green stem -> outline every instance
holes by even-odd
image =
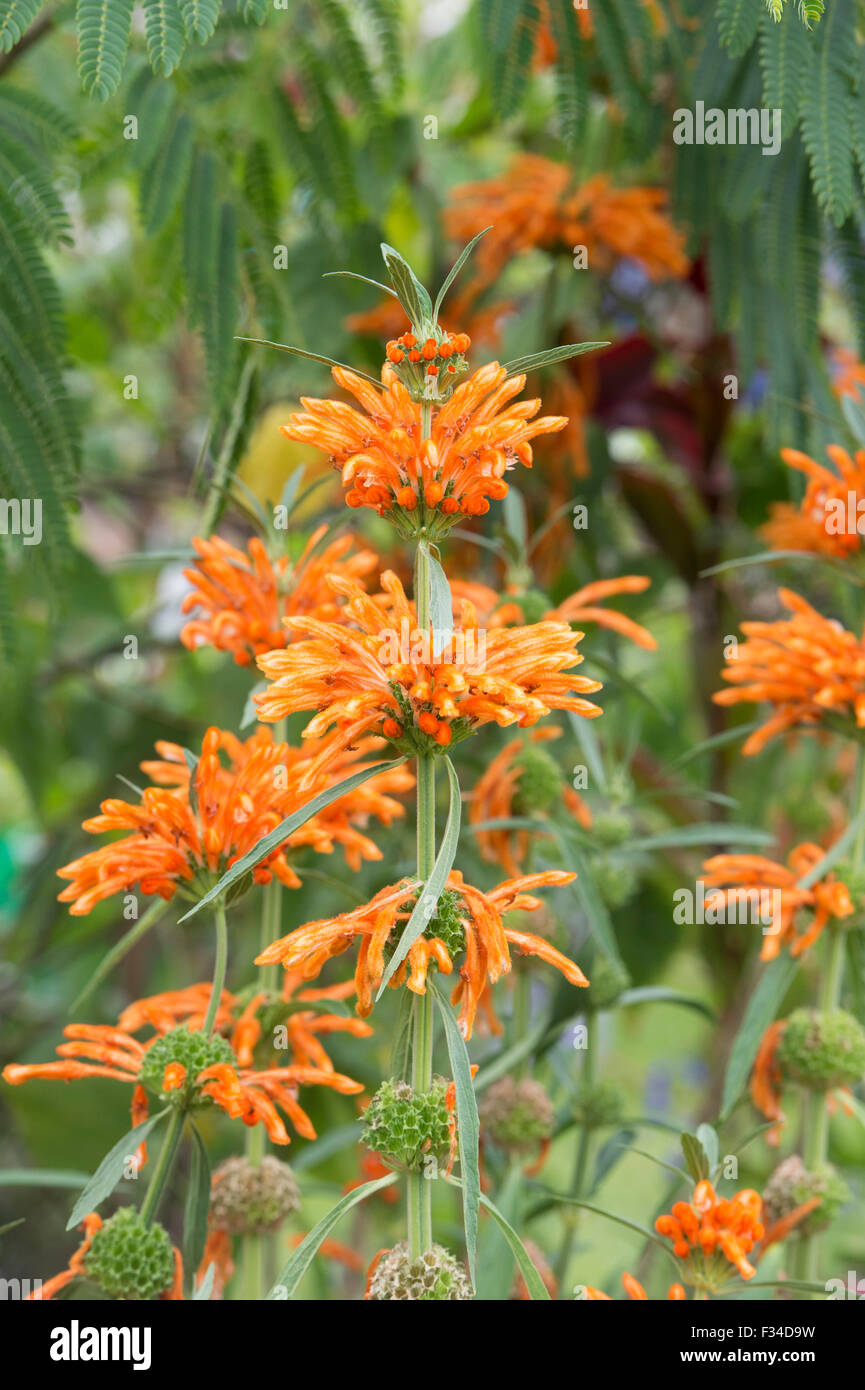
[[[247,1301],[261,1301],[265,1284],[264,1265],[265,1237],[261,1234],[246,1233],[243,1238],[243,1298]]]
[[[140,1210],[141,1217],[148,1225],[153,1221],[176,1155],[185,1120],[185,1110],[180,1106],[172,1106],[167,1128],[156,1164],[152,1172],[147,1191]]]
[[[434,866],[436,850],[435,800],[435,760],[429,754],[418,754],[416,761],[417,789],[416,850],[418,878],[426,882]],[[428,992],[414,997],[412,1012],[412,1087],[417,1092],[428,1092],[432,1084],[434,1017],[432,995]],[[412,1259],[423,1255],[432,1245],[431,1183],[421,1171],[409,1173],[407,1179],[407,1209],[409,1248]],[[431,596],[429,554],[426,544],[418,544],[415,556],[414,591],[418,630],[428,633],[431,613]],[[432,408],[422,404],[421,437],[429,436]]]
[[[219,900],[216,905],[215,914],[216,938],[216,954],[211,994],[202,1030],[206,1033],[213,1031],[226,977],[228,942],[226,921],[224,904]]]
[[[555,1270],[556,1281],[561,1292],[566,1277],[579,1217],[578,1208],[568,1207],[560,1217],[564,1224],[563,1235]],[[578,1199],[582,1197],[591,1144],[591,1129],[585,1123],[580,1130],[571,1185],[571,1196]],[[590,1015],[586,1015],[586,1045],[581,1073],[581,1084],[587,1088],[594,1080],[595,1070]]]

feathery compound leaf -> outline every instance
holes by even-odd
[[[763,11],[762,0],[719,0],[717,7],[717,22],[722,42],[732,58],[740,57],[749,49],[756,35]]]
[[[145,33],[147,53],[153,72],[166,78],[176,68],[184,51],[186,40],[183,21],[177,6],[177,0],[142,0],[145,16]]]
[[[208,292],[203,327],[209,382],[216,404],[221,404],[228,394],[228,379],[236,351],[233,338],[237,315],[237,281],[238,263],[236,210],[230,202],[224,202],[220,210],[215,279]]]
[[[587,108],[588,84],[575,14],[571,0],[548,0],[548,10],[552,32],[556,45],[556,103],[560,137],[573,150],[583,130]]]
[[[0,0],[0,51],[9,52],[19,41],[42,9],[44,0]]]
[[[770,110],[781,109],[782,129],[784,139],[791,134],[798,121],[801,99],[813,60],[813,45],[806,32],[788,10],[777,24],[767,12],[763,14],[759,39],[759,54],[763,77],[763,105]]]
[[[269,6],[268,0],[241,0],[239,11],[244,21],[262,25],[265,21]]]
[[[400,37],[400,17],[399,0],[357,0],[357,7],[367,12],[376,37],[377,47],[382,57],[384,67],[389,76],[392,89],[397,93],[402,89],[404,78],[403,61]]]
[[[329,46],[333,51],[335,69],[355,105],[358,118],[367,126],[373,129],[380,128],[384,119],[375,77],[362,46],[354,31],[348,14],[341,0],[318,0],[318,7],[327,21]]]
[[[53,154],[59,140],[72,140],[78,135],[78,128],[67,113],[35,93],[6,84],[0,87],[0,124],[12,130],[30,144],[36,147],[43,147]]]
[[[142,175],[140,191],[143,217],[148,235],[156,235],[164,228],[186,190],[193,156],[194,132],[192,119],[183,112],[175,121],[170,134],[163,142],[155,159]]]
[[[537,0],[490,0],[487,4],[478,7],[481,28],[482,54],[488,64],[492,99],[498,113],[506,117],[517,109],[525,91],[531,71],[532,60],[540,26],[540,11]]]
[[[121,79],[129,43],[134,0],[79,0],[77,8],[77,23],[79,48],[78,63],[82,87],[86,94],[104,101],[115,92]]]
[[[190,322],[196,326],[202,326],[207,310],[207,297],[216,275],[217,249],[217,220],[215,214],[217,204],[216,163],[212,155],[198,147],[195,152],[184,208],[184,266],[188,297]]]
[[[852,114],[854,97],[851,84],[857,73],[854,0],[833,0],[832,8],[820,27],[815,58],[801,102],[802,135],[809,156],[813,186],[819,205],[836,225],[840,225],[850,213],[853,193],[853,167]]]
[[[203,44],[212,36],[218,21],[221,4],[221,0],[179,0],[180,10],[186,37]]]

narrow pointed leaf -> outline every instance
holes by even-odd
[[[212,889],[179,920],[182,922],[197,914],[202,908],[224,895],[226,891],[311,818],[331,803],[379,773],[383,773],[399,767],[406,761],[405,756],[388,762],[378,763],[347,778],[335,786],[326,790],[301,807],[260,840],[252,849],[229,869]]]
[[[476,235],[466,246],[460,254],[447,276],[438,292],[433,309],[432,317],[437,322],[441,305],[448,290],[477,244],[492,228],[492,224]]]
[[[610,346],[609,342],[585,342],[587,343],[563,345],[541,352],[524,356],[503,364],[509,376],[526,373],[593,351]]]
[[[267,1296],[268,1301],[279,1301],[293,1298],[299,1284],[323,1242],[345,1214],[355,1206],[378,1191],[396,1182],[398,1174],[394,1172],[384,1177],[364,1184],[344,1196],[317,1224],[292,1254]]]
[[[429,979],[427,987],[433,990],[435,1000],[442,1017],[456,1097],[457,1130],[460,1160],[461,1184],[463,1192],[463,1217],[468,1263],[472,1284],[476,1285],[478,1218],[478,1204],[482,1201],[479,1166],[479,1119],[468,1051],[449,1001],[438,985]]]
[[[122,1137],[103,1159],[77,1199],[65,1229],[71,1230],[81,1222],[85,1216],[96,1210],[103,1200],[112,1193],[123,1176],[125,1166],[129,1158],[136,1153],[140,1145],[160,1123],[167,1119],[169,1112],[168,1107],[160,1113],[151,1117]]]
[[[379,388],[381,387],[381,381],[355,367],[349,366],[326,356],[302,349],[294,346],[277,343],[271,340],[245,337],[237,335],[236,341],[265,346],[296,356],[321,363],[330,367],[339,367],[352,373]]]

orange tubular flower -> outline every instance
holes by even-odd
[[[856,399],[861,389],[865,389],[865,364],[860,361],[852,350],[837,346],[832,352],[834,371],[833,389],[839,398],[848,395]]]
[[[617,611],[598,607],[598,602],[614,595],[644,592],[652,582],[647,576],[627,575],[612,579],[596,581],[585,586],[570,596],[547,616],[551,620],[582,624],[593,622],[628,638],[643,649],[653,651],[657,649],[657,641],[648,630]]]
[[[718,1198],[711,1183],[704,1180],[697,1183],[690,1203],[682,1201],[674,1203],[671,1213],[659,1217],[655,1223],[655,1231],[673,1241],[673,1252],[679,1259],[690,1259],[694,1282],[700,1287],[711,1288],[723,1283],[726,1277],[726,1261],[735,1266],[743,1280],[751,1279],[756,1271],[746,1257],[765,1234],[761,1220],[762,1200],[754,1189],[744,1189],[729,1200]]]
[[[664,214],[665,192],[649,187],[614,189],[605,175],[596,176],[574,188],[570,167],[534,154],[517,155],[503,176],[456,187],[445,215],[446,232],[452,239],[466,242],[492,223],[492,228],[477,246],[473,260],[476,281],[488,286],[514,257],[532,248],[572,254],[575,246],[586,246],[590,264],[599,269],[608,270],[618,257],[631,257],[640,261],[652,279],[686,276],[689,266],[682,237]]]
[[[447,894],[440,899],[437,912],[388,983],[394,988],[404,984],[415,993],[424,994],[428,970],[435,965],[444,975],[453,973],[456,955],[465,954],[451,1002],[460,1004],[459,1025],[465,1039],[471,1037],[476,1011],[488,979],[492,984],[511,969],[510,946],[523,954],[534,955],[556,967],[575,986],[589,984],[579,967],[541,938],[503,927],[502,916],[509,911],[532,911],[541,906],[540,900],[528,894],[538,887],[570,883],[576,875],[560,871],[548,871],[507,881],[487,894],[466,883],[456,870],[447,879]],[[336,917],[308,923],[267,947],[255,960],[260,965],[281,963],[286,969],[300,970],[305,979],[316,977],[328,959],[348,949],[356,938],[361,940],[355,976],[358,1014],[365,1018],[373,1008],[373,993],[384,973],[388,951],[397,945],[402,924],[408,919],[416,896],[418,884],[407,878],[382,889],[367,904]]]
[[[135,1126],[148,1117],[148,1096],[170,1101],[174,1098],[188,1110],[211,1102],[249,1126],[262,1122],[274,1144],[287,1144],[291,1140],[277,1109],[281,1109],[304,1138],[316,1138],[314,1127],[296,1099],[301,1085],[324,1085],[342,1094],[360,1094],[363,1085],[336,1071],[306,1024],[288,1038],[300,1042],[300,1058],[284,1066],[253,1070],[250,1040],[243,1027],[250,1021],[247,1009],[234,1021],[236,999],[224,991],[217,1019],[233,1030],[231,1044],[218,1033],[203,1035],[192,1008],[210,987],[202,983],[185,990],[138,1001],[122,1013],[119,1026],[70,1024],[63,1031],[67,1040],[56,1048],[60,1060],[43,1064],[8,1064],[2,1076],[12,1086],[35,1080],[75,1080],[94,1076],[126,1082],[133,1087],[132,1113]],[[189,1056],[190,1038],[194,1044],[201,1035],[200,1051],[204,1049],[217,1060],[191,1075],[181,1058]],[[316,1021],[320,1032],[334,1031],[353,1021],[322,1013]],[[147,1025],[156,1031],[143,1042],[132,1034]],[[361,1031],[351,1026],[344,1030],[364,1037],[370,1030],[361,1024]],[[157,1063],[149,1054],[157,1043]],[[305,1059],[315,1051],[316,1061],[312,1065]],[[318,996],[333,997],[328,991],[318,991]],[[178,1018],[188,1020],[178,1028]]]
[[[480,641],[474,615],[465,607],[463,626],[455,632],[442,658],[434,659],[429,636],[417,630],[415,614],[396,575],[386,571],[381,580],[392,606],[390,614],[350,582],[332,577],[332,586],[349,599],[346,608],[360,630],[356,631],[310,619],[289,619],[291,626],[303,636],[285,649],[259,658],[259,667],[274,684],[255,698],[260,720],[277,721],[293,711],[318,709],[304,731],[304,738],[328,735],[308,767],[310,781],[363,733],[379,733],[408,754],[445,748],[487,722],[528,727],[555,709],[566,709],[589,718],[602,712],[582,696],[600,690],[600,683],[567,672],[583,660],[575,648],[582,635],[562,623],[550,622],[486,633]]]
[[[768,701],[775,709],[770,719],[747,739],[741,751],[747,756],[761,751],[773,736],[801,725],[817,725],[828,712],[855,717],[858,727],[865,727],[865,645],[837,622],[826,619],[794,591],[779,589],[779,600],[794,616],[775,622],[746,622],[741,625],[748,640],[740,644],[737,653],[729,655],[722,676],[735,688],[718,691],[712,699],[725,707],[747,702]]]
[[[630,1301],[649,1301],[643,1285],[626,1271],[622,1276],[622,1284]],[[667,1301],[681,1301],[686,1299],[686,1293],[682,1284],[675,1283],[669,1286],[667,1297]],[[585,1296],[587,1301],[612,1301],[606,1293],[590,1286],[585,1286]]]
[[[245,553],[219,537],[192,539],[199,558],[195,565],[183,572],[194,588],[181,604],[183,613],[201,610],[202,615],[185,624],[180,639],[188,649],[210,645],[221,651],[231,652],[238,665],[248,666],[258,654],[283,645],[288,639],[282,620],[288,615],[309,614],[328,621],[339,621],[340,610],[325,580],[329,573],[339,573],[358,582],[375,570],[379,560],[367,549],[348,555],[354,543],[348,536],[335,539],[316,554],[317,547],[328,529],[323,525],[313,533],[299,559],[293,564],[285,554],[272,563],[260,539],[252,537]]]
[[[786,502],[772,504],[770,519],[760,530],[772,548],[809,551],[844,559],[860,551],[862,536],[858,528],[860,502],[865,513],[865,450],[860,449],[852,456],[839,445],[829,444],[825,450],[838,472],[830,470],[799,450],[787,448],[781,450],[781,457],[788,466],[805,474],[808,480],[805,493],[798,507]]]
[[[372,506],[379,513],[417,512],[417,521],[440,534],[461,515],[481,515],[489,511],[489,499],[502,499],[509,491],[503,474],[518,462],[530,468],[532,461],[531,439],[564,428],[564,417],[536,417],[540,400],[509,403],[524,388],[525,376],[509,374],[495,362],[482,367],[456,388],[448,401],[432,412],[430,437],[421,442],[422,405],[414,399],[388,362],[382,369],[382,390],[342,367],[332,368],[336,383],[356,398],[363,410],[335,401],[303,398],[304,413],[295,414],[281,430],[288,438],[315,446],[330,455],[333,466],[341,472],[349,507]]]
[[[780,1138],[780,1132],[786,1118],[780,1106],[781,1098],[782,1077],[776,1054],[786,1020],[777,1020],[768,1027],[761,1041],[755,1058],[750,1085],[751,1100],[757,1109],[768,1119],[776,1122],[766,1135],[769,1145],[778,1145]]]
[[[648,630],[617,611],[598,607],[599,602],[614,595],[644,592],[652,582],[647,576],[627,575],[612,579],[592,582],[571,595],[558,606],[543,613],[545,621],[585,624],[593,623],[623,635],[646,650],[657,650],[657,642]],[[479,621],[489,628],[499,628],[525,622],[526,598],[533,597],[510,585],[502,596],[497,590],[478,582],[457,579],[450,584],[455,610],[460,602],[467,601],[476,609]]]
[[[490,820],[511,819],[520,811],[514,804],[520,793],[520,780],[524,770],[520,757],[526,750],[524,739],[518,738],[508,742],[489,764],[472,791],[470,799],[469,822],[473,827]],[[530,832],[525,829],[500,828],[476,831],[476,842],[484,860],[498,863],[507,875],[519,877],[530,843]],[[587,805],[574,789],[563,782],[562,795],[565,806],[584,829],[591,828],[592,818]],[[555,726],[545,726],[532,731],[528,743],[546,742],[560,737],[562,730]]]
[[[848,917],[855,911],[847,887],[831,871],[809,888],[798,887],[799,880],[807,875],[824,856],[825,851],[815,844],[805,843],[793,849],[788,857],[789,868],[759,855],[741,854],[724,854],[713,857],[703,862],[704,883],[717,891],[706,895],[705,907],[715,909],[723,905],[737,910],[748,894],[756,893],[751,902],[759,901],[761,915],[765,921],[764,907],[771,901],[773,905],[771,928],[764,937],[761,956],[765,962],[774,959],[788,942],[794,958],[807,951],[819,937],[827,922]],[[813,914],[804,931],[797,935],[796,920],[798,912],[806,909]]]
[[[112,797],[101,804],[102,814],[82,823],[89,833],[126,829],[129,834],[79,858],[57,872],[72,883],[59,894],[59,901],[70,902],[72,915],[86,915],[96,903],[137,884],[142,893],[170,900],[178,890],[187,898],[199,896],[215,879],[314,793],[332,784],[332,776],[311,774],[315,749],[298,750],[274,742],[270,730],[260,729],[244,743],[227,731],[208,729],[193,779],[181,748],[169,743],[156,744],[162,759],[140,765],[158,785],[144,788],[139,806]],[[402,769],[369,780],[359,791],[332,803],[324,814],[311,818],[253,870],[254,882],[267,883],[274,875],[287,887],[297,887],[300,881],[286,858],[288,850],[308,845],[322,853],[331,853],[336,842],[343,846],[349,864],[357,869],[362,859],[380,859],[381,851],[351,823],[373,814],[387,824],[404,809],[386,793],[407,790],[414,782]],[[341,759],[343,769],[359,755],[371,751],[370,743]],[[229,767],[220,760],[222,751],[228,755]]]

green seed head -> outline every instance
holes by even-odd
[[[530,1150],[551,1136],[554,1122],[554,1113],[551,1100],[541,1084],[530,1078],[517,1079],[506,1076],[491,1084],[482,1099],[479,1114],[483,1130],[501,1148],[517,1152]]]
[[[831,1164],[821,1163],[809,1172],[799,1155],[792,1155],[781,1163],[772,1174],[763,1193],[763,1218],[767,1228],[813,1197],[820,1197],[820,1204],[795,1227],[801,1234],[809,1236],[827,1227],[850,1198],[850,1189]]]
[[[513,800],[513,812],[519,816],[527,816],[547,810],[562,794],[563,782],[560,768],[544,748],[529,744],[520,754],[517,763],[520,770],[516,784]]]
[[[612,1083],[606,1082],[581,1083],[577,1090],[573,1112],[577,1123],[589,1129],[595,1129],[615,1125],[621,1118],[623,1111],[623,1099],[620,1089]]]
[[[179,1104],[206,1104],[208,1100],[197,1093],[194,1080],[203,1070],[218,1064],[236,1065],[236,1058],[228,1040],[215,1033],[209,1034],[182,1025],[157,1038],[146,1052],[139,1077],[140,1082],[151,1092]],[[186,1084],[175,1091],[163,1093],[163,1079],[165,1068],[171,1063],[179,1063],[186,1070]]]
[[[592,872],[599,892],[606,906],[615,909],[623,906],[632,898],[638,887],[638,876],[629,864],[599,856],[594,862]]]
[[[591,833],[594,840],[600,845],[611,848],[623,844],[629,837],[631,833],[631,822],[627,815],[619,811],[610,811],[597,814],[593,821]]]
[[[610,1008],[630,986],[631,978],[626,968],[621,964],[597,952],[587,971],[591,983],[582,996],[588,1009],[595,1011]]]
[[[252,1165],[247,1158],[240,1156],[229,1158],[218,1167],[214,1173],[211,1203],[211,1216],[214,1227],[235,1234],[259,1234],[277,1229],[288,1216],[299,1208],[301,1199],[298,1185],[290,1166],[268,1154],[259,1165]]]
[[[156,1300],[171,1287],[174,1277],[174,1258],[170,1237],[164,1228],[157,1224],[147,1225],[135,1207],[120,1208],[95,1234],[85,1257],[85,1271],[88,1277],[112,1298],[120,1300]]]
[[[442,1077],[436,1077],[429,1092],[417,1094],[408,1083],[396,1079],[384,1082],[372,1099],[364,1115],[363,1142],[392,1167],[413,1171],[422,1170],[431,1156],[437,1163],[446,1161],[451,1142],[449,1127],[450,1114],[446,1104],[447,1083]]]
[[[438,900],[435,913],[429,920],[422,934],[426,939],[431,940],[437,937],[442,940],[453,960],[465,950],[465,930],[460,919],[465,913],[465,906],[459,894],[453,890],[445,890]],[[385,950],[386,958],[390,958],[402,934],[405,924],[398,924],[397,930],[393,931]],[[404,911],[411,911],[417,899],[412,899],[402,905]]]
[[[532,625],[542,621],[545,615],[550,612],[553,606],[548,596],[538,589],[529,589],[519,595],[516,600],[522,613],[524,625]]]
[[[414,1260],[410,1257],[407,1242],[401,1242],[380,1261],[371,1282],[368,1298],[373,1301],[411,1300],[418,1301],[447,1301],[468,1300],[473,1297],[471,1285],[463,1268],[451,1254],[439,1245],[435,1245],[422,1256]]]
[[[788,1017],[779,1043],[777,1057],[782,1070],[787,1077],[810,1089],[825,1090],[839,1086],[856,1084],[865,1075],[865,1030],[853,1016],[839,1009],[827,1013],[802,1007]]]

